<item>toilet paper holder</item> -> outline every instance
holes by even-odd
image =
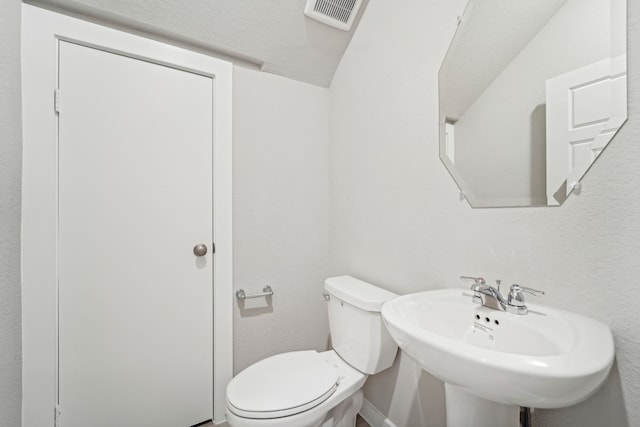
[[[244,289],[240,289],[236,291],[236,295],[237,299],[242,300],[263,297],[271,297],[274,293],[273,289],[268,285],[262,288],[262,292],[250,294],[246,293]]]

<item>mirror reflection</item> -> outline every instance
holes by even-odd
[[[472,207],[529,206],[560,205],[579,185],[579,181],[626,120],[626,0],[470,0],[442,65],[439,77],[440,105],[440,157]]]

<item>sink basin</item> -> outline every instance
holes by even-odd
[[[414,359],[427,371],[449,385],[473,396],[506,405],[542,408],[560,408],[580,402],[594,392],[607,376],[614,360],[614,344],[611,332],[606,325],[581,315],[530,303],[531,297],[527,302],[529,315],[517,315],[482,307],[472,302],[472,292],[458,289],[446,289],[405,295],[384,303],[382,315],[389,332],[402,350]]]

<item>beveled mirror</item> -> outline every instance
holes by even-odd
[[[580,180],[623,124],[627,116],[626,67],[626,0],[469,0],[439,73],[440,139],[440,157],[460,188],[461,192],[473,207],[550,206],[562,204],[571,192],[579,188]]]

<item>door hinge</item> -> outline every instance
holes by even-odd
[[[60,111],[60,89],[55,89],[54,94],[54,109],[56,113],[59,113]]]
[[[215,244],[215,242],[212,242],[212,254],[215,254],[216,249]]]
[[[54,409],[54,427],[60,427],[62,426],[61,419],[61,410],[60,405],[56,405]]]

